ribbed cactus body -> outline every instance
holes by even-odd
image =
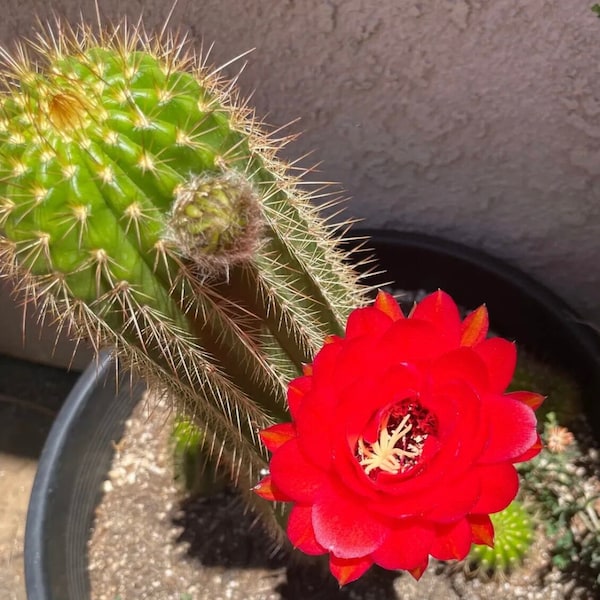
[[[534,520],[520,501],[515,500],[503,511],[490,515],[491,520],[494,527],[494,546],[478,545],[473,546],[466,560],[479,573],[485,577],[502,576],[521,565],[534,540]]]
[[[5,59],[6,90],[0,102],[0,191],[2,272],[15,278],[27,295],[97,347],[112,344],[120,356],[207,428],[210,449],[227,459],[246,484],[265,466],[256,431],[285,414],[285,385],[329,333],[337,333],[349,311],[363,301],[362,292],[300,184],[275,157],[277,149],[256,123],[253,114],[228,93],[227,87],[171,39],[151,40],[140,31],[117,30],[95,36],[85,27],[78,34],[63,30],[39,39],[30,50]]]

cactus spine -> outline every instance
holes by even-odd
[[[207,447],[230,466],[233,476],[243,488],[251,487],[267,464],[256,431],[286,416],[285,385],[312,356],[327,334],[339,333],[349,311],[364,301],[363,293],[332,239],[331,228],[320,219],[301,183],[275,155],[283,143],[271,139],[229,86],[173,37],[147,35],[142,28],[120,25],[97,34],[84,25],[75,30],[63,25],[18,48],[14,56],[4,51],[3,81],[5,90],[0,101],[0,261],[3,275],[12,278],[21,292],[79,338],[89,339],[95,348],[112,345],[117,356],[204,428]]]

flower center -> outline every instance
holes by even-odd
[[[430,434],[437,434],[437,421],[434,415],[420,405],[417,401],[410,399],[396,404],[381,418],[378,429],[377,440],[370,442],[366,440],[361,436],[358,441],[355,454],[366,475],[374,477],[380,472],[394,474],[403,473],[417,465],[420,461],[425,443]]]

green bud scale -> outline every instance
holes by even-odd
[[[0,98],[0,268],[26,297],[79,338],[87,339],[96,347],[113,346],[116,355],[202,427],[204,444],[229,466],[234,479],[246,490],[256,482],[267,461],[256,431],[286,417],[286,381],[297,375],[328,334],[339,333],[351,309],[365,302],[364,293],[331,235],[333,228],[322,220],[300,181],[276,155],[283,142],[272,139],[227,83],[171,36],[150,36],[139,27],[130,29],[123,24],[96,34],[85,25],[76,30],[61,26],[18,48],[14,55],[2,51],[4,92]]]

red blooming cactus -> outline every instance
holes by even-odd
[[[424,572],[430,555],[441,560],[465,558],[472,543],[493,545],[494,531],[488,514],[505,509],[518,493],[518,476],[513,464],[534,457],[541,448],[534,411],[544,398],[532,392],[504,393],[514,371],[517,356],[514,344],[499,337],[486,339],[488,327],[487,309],[483,306],[461,320],[455,302],[441,290],[422,300],[406,319],[393,297],[381,291],[373,306],[354,310],[349,317],[344,338],[330,337],[302,376],[289,383],[288,398],[292,422],[275,425],[260,433],[272,456],[269,473],[254,490],[265,499],[293,502],[286,531],[294,546],[311,555],[329,554],[331,571],[341,584],[357,579],[374,563],[389,569],[408,569],[416,579]]]

